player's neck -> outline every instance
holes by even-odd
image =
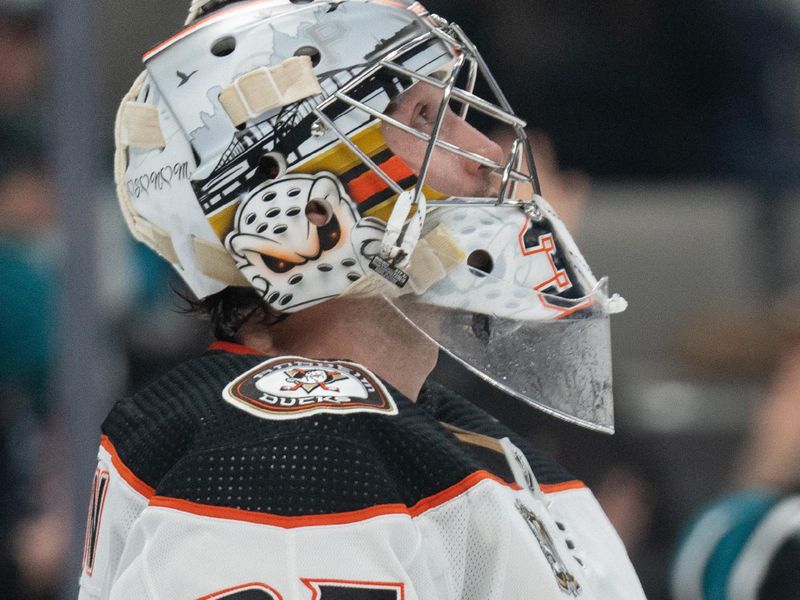
[[[252,321],[244,326],[240,333],[243,344],[271,355],[299,355],[307,358],[330,359],[349,359],[364,365],[412,400],[416,399],[425,380],[435,365],[438,353],[437,346],[415,328],[387,302],[381,299],[343,299],[339,298],[304,310],[274,325],[266,326]]]

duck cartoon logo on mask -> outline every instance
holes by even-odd
[[[338,296],[345,288],[364,275],[372,258],[378,254],[384,231],[384,223],[376,218],[361,216],[336,176],[326,172],[313,175],[288,175],[277,181],[269,181],[257,187],[246,196],[238,207],[234,221],[234,228],[226,237],[225,244],[246,277],[272,307],[282,312],[293,312]],[[317,268],[309,269],[307,263],[313,263]]]

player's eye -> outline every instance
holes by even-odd
[[[429,109],[427,105],[423,105],[420,110],[418,117],[428,122],[430,121]]]
[[[412,123],[419,129],[430,129],[433,124],[433,120],[431,107],[427,104],[421,103],[416,107]]]

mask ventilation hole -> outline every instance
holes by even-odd
[[[236,49],[236,41],[234,37],[230,36],[226,36],[215,41],[211,48],[211,52],[214,56],[223,57],[231,54]]]
[[[285,162],[282,156],[276,153],[265,153],[259,161],[259,170],[267,180],[274,180],[279,178],[285,171]]]
[[[319,63],[321,59],[321,54],[319,50],[315,47],[311,46],[304,46],[295,50],[294,56],[306,56],[310,57],[313,67],[316,67]]]
[[[315,0],[291,0],[289,1],[293,4],[307,4],[312,2]]]
[[[485,250],[475,250],[468,256],[467,261],[468,266],[472,268],[477,276],[484,276],[484,274],[489,274],[493,271],[494,265],[491,255]]]
[[[329,203],[323,199],[313,199],[307,203],[305,210],[305,214],[308,220],[314,225],[318,227],[322,227],[328,224],[332,218],[333,212]]]

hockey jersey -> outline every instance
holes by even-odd
[[[293,357],[270,358],[240,346],[218,343],[206,354],[180,366],[139,393],[118,403],[103,424],[98,464],[92,488],[81,579],[80,599],[265,600],[514,600],[579,598],[609,600],[642,599],[644,595],[623,545],[589,490],[562,468],[471,403],[431,380],[426,383],[417,402],[412,402],[361,365],[346,361],[322,361]]]

